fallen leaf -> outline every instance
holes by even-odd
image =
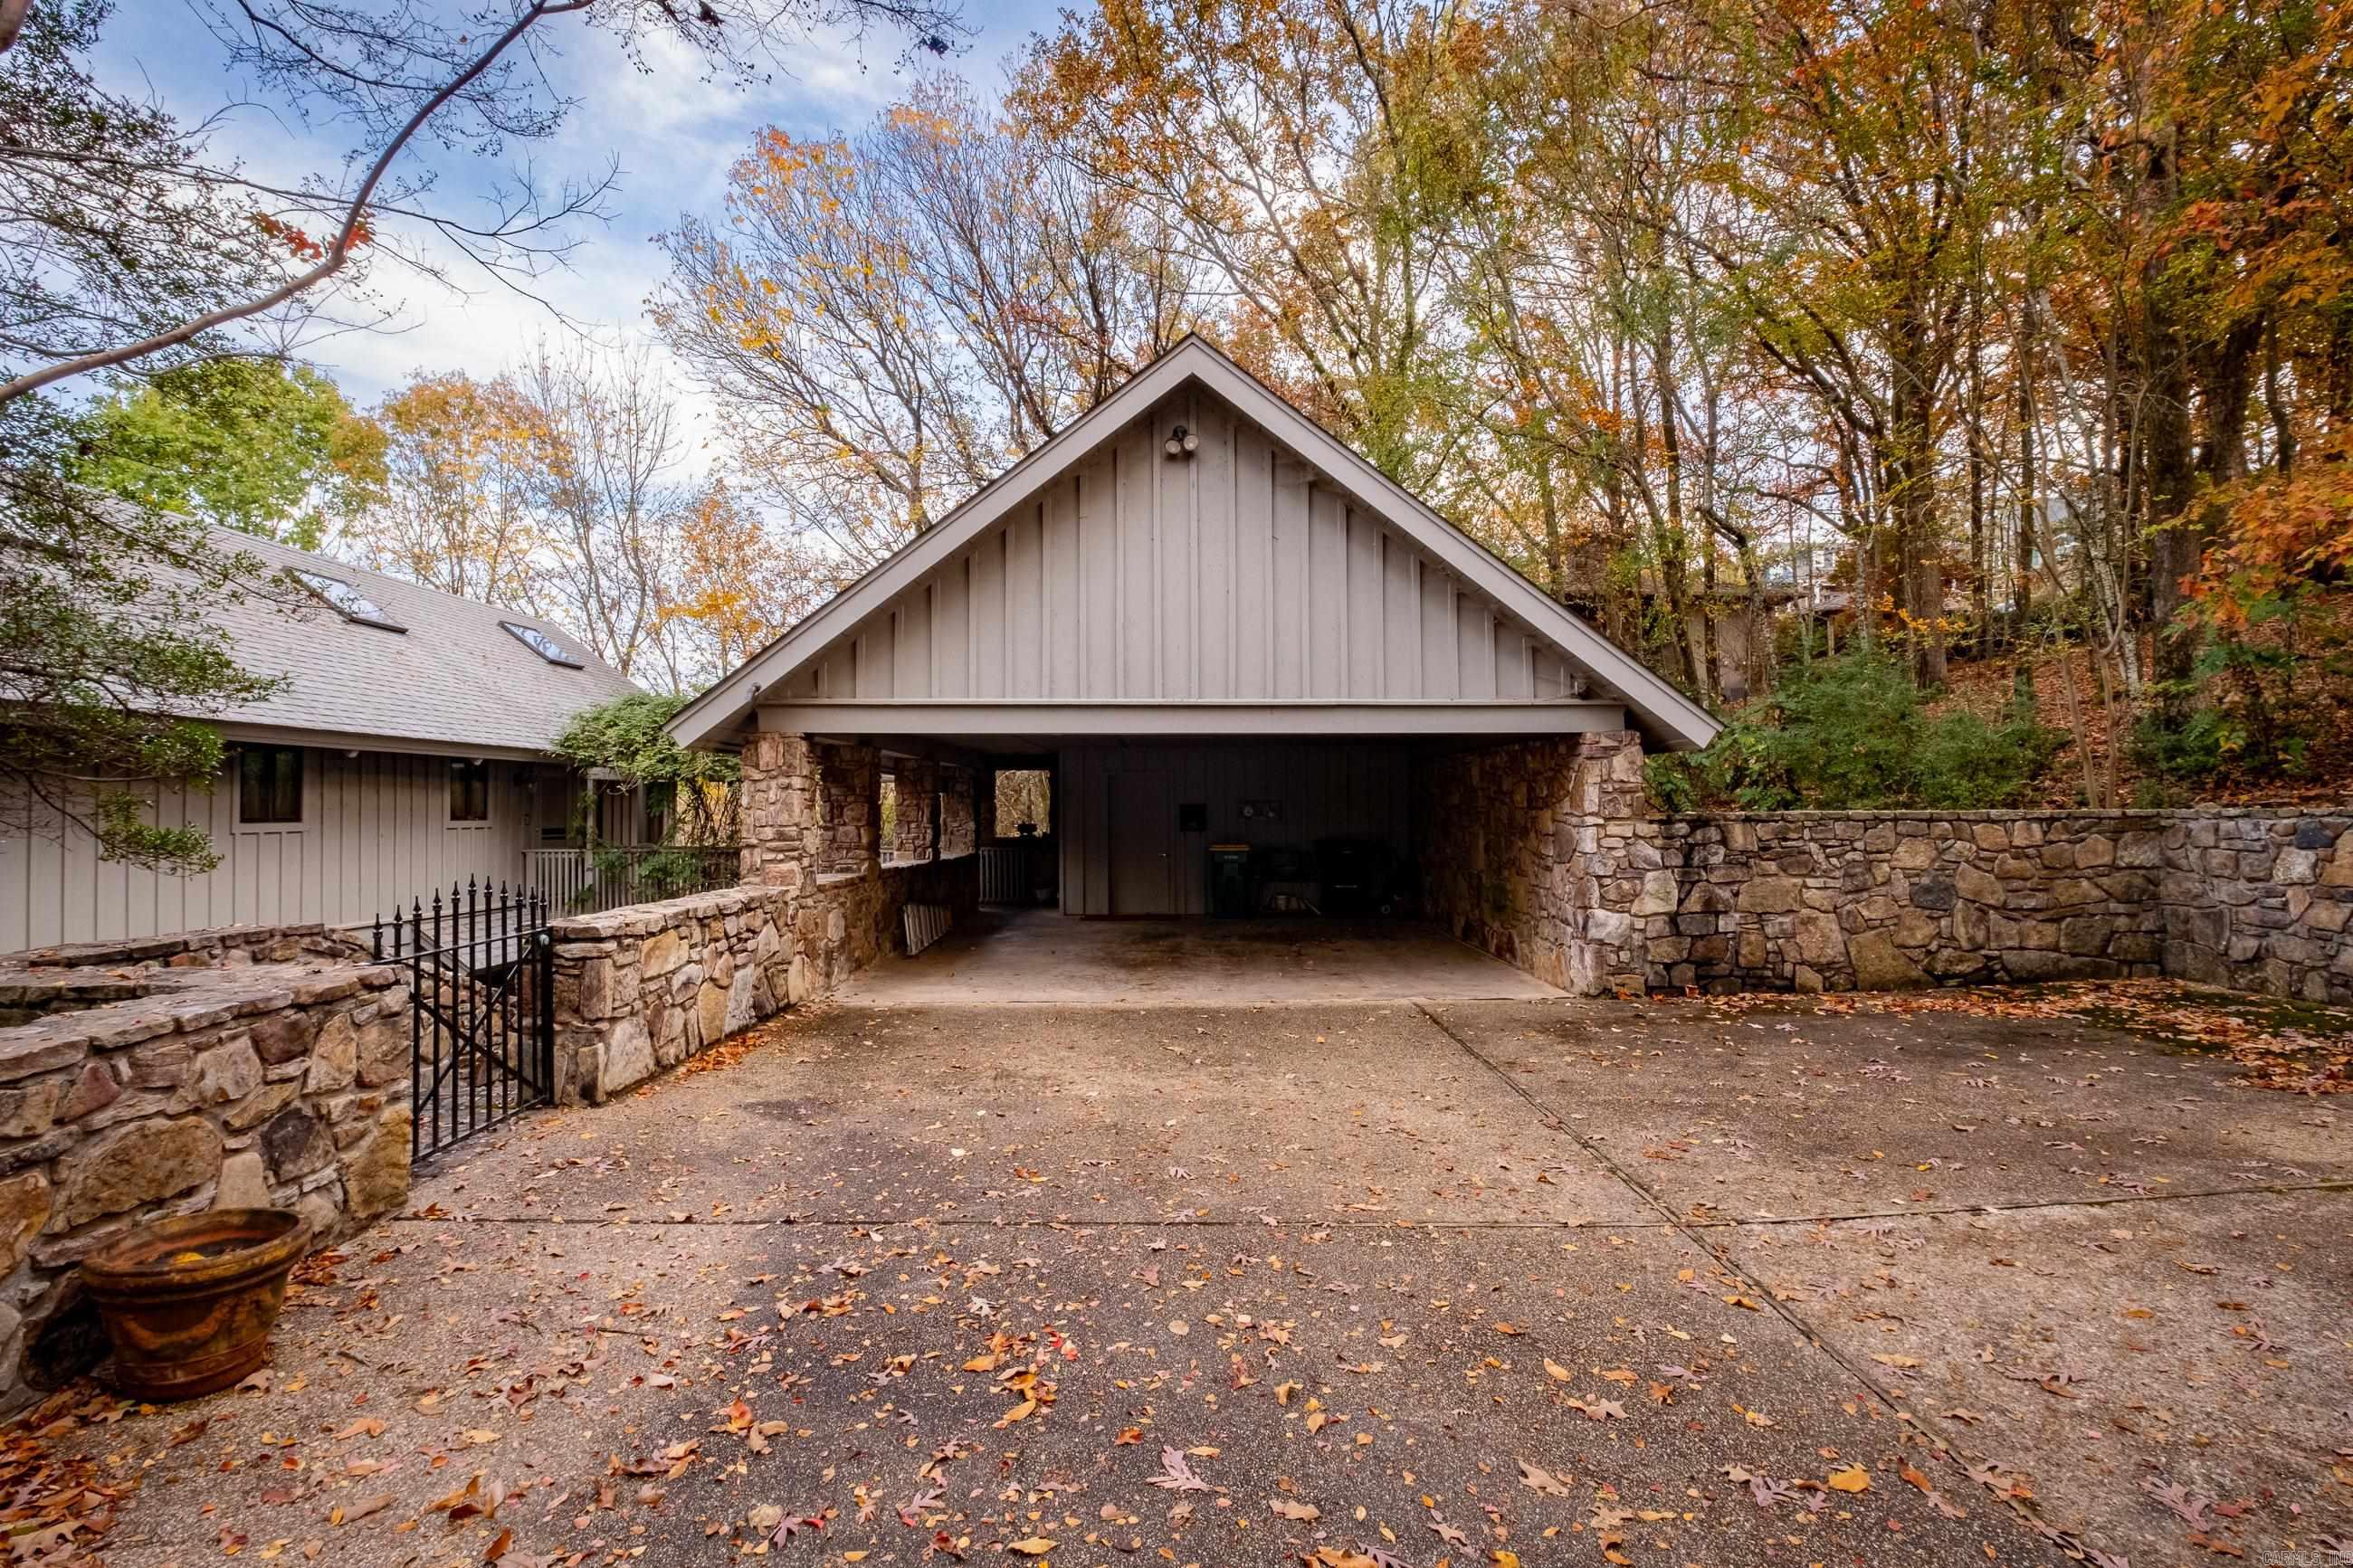
[[[1556,1476],[1545,1468],[1521,1458],[1517,1461],[1521,1473],[1522,1484],[1547,1496],[1565,1497],[1572,1495],[1572,1490],[1564,1478]]]
[[[1173,1447],[1164,1447],[1163,1456],[1164,1474],[1148,1479],[1148,1484],[1182,1492],[1214,1490],[1193,1472],[1182,1453]]]

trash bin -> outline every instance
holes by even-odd
[[[1212,916],[1221,918],[1246,918],[1250,912],[1250,846],[1240,844],[1214,844],[1208,847],[1208,887],[1207,908]]]
[[[1363,915],[1376,912],[1386,896],[1390,856],[1387,845],[1379,840],[1342,838],[1318,840],[1316,853],[1324,912],[1327,915]]]

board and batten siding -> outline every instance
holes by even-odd
[[[306,748],[302,823],[241,826],[233,775],[211,790],[162,789],[149,820],[167,826],[194,826],[206,831],[224,858],[211,872],[183,878],[101,860],[90,837],[77,829],[0,837],[0,953],[58,943],[145,936],[232,924],[357,923],[472,876],[492,881],[520,878],[524,848],[539,844],[539,815],[552,811],[554,826],[565,822],[562,774],[507,761],[492,762],[490,822],[453,824],[448,817],[448,757]],[[539,789],[521,782],[525,772],[547,782]]]
[[[1415,701],[1570,699],[1583,695],[1582,679],[1550,644],[1344,495],[1213,395],[1193,385],[1119,430],[1017,512],[765,694],[766,700],[1021,700]],[[1199,438],[1191,458],[1169,459],[1161,445],[1180,423]]]
[[[1395,742],[1267,742],[1199,741],[1181,743],[1069,747],[1062,752],[1055,783],[1062,867],[1062,913],[1081,916],[1111,914],[1113,862],[1108,811],[1112,776],[1124,773],[1158,773],[1167,782],[1167,842],[1174,907],[1163,912],[1183,916],[1206,914],[1206,849],[1212,842],[1311,848],[1321,837],[1379,838],[1402,855],[1409,843],[1410,752]],[[1178,833],[1176,808],[1194,802],[1207,806],[1207,831]],[[1275,801],[1281,815],[1271,821],[1241,817],[1243,801]]]

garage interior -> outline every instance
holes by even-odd
[[[1291,1003],[1558,997],[1555,987],[1456,939],[1422,907],[1414,825],[1415,762],[1436,743],[1388,736],[1275,741],[1247,737],[1191,738],[1181,742],[993,737],[990,750],[932,757],[974,773],[981,908],[918,955],[889,954],[860,973],[842,994],[864,1005]],[[893,756],[881,756],[886,797]]]
[[[984,902],[1048,908],[1080,917],[1409,916],[1419,889],[1411,826],[1411,752],[1397,740],[1265,741],[1234,737],[1173,743],[1090,742],[1022,754],[1018,769],[996,763],[983,774],[982,801],[997,809],[982,827]],[[1048,804],[1041,822],[1034,802],[1042,793]]]

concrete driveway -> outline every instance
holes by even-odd
[[[60,1409],[51,1447],[130,1490],[102,1548],[110,1565],[192,1564],[237,1555],[371,1564],[794,1562],[1249,1564],[1946,1564],[2342,1562],[2353,1534],[2352,1151],[2332,1102],[2234,1086],[2232,1063],[2085,1024],[1712,1005],[1545,1001],[1101,1008],[839,1005],[792,1017],[613,1106],[544,1115],[450,1163],[418,1188],[416,1211],[347,1245],[290,1308],[269,1385],[158,1413]]]

